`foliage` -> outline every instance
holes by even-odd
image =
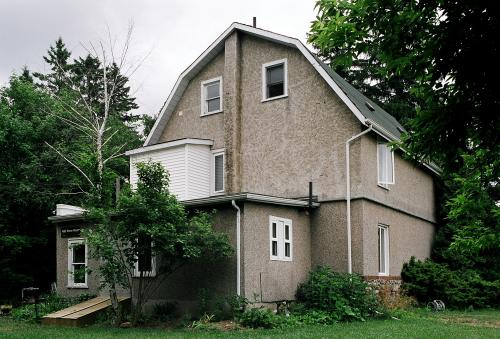
[[[270,309],[264,308],[250,308],[245,311],[239,318],[239,322],[245,327],[258,328],[265,328],[267,329],[272,328],[278,325],[280,321],[280,317],[273,313]]]
[[[203,260],[217,260],[229,257],[233,253],[226,233],[214,232],[212,214],[198,212],[188,215],[183,206],[168,189],[168,176],[160,163],[138,163],[138,181],[136,190],[127,189],[121,194],[116,208],[93,208],[88,216],[96,222],[96,226],[85,233],[90,247],[91,256],[101,261],[99,271],[104,283],[108,285],[117,284],[129,289],[135,301],[133,309],[135,322],[142,312],[142,305],[147,299],[157,279],[164,279],[181,267],[188,263]],[[141,259],[148,266],[147,260],[142,259],[156,257],[156,279],[148,279],[149,269],[141,269]],[[134,269],[136,262],[139,266],[139,276],[135,287],[132,282],[134,278]]]
[[[296,295],[298,301],[304,303],[307,309],[324,311],[328,312],[339,321],[359,320],[363,320],[376,314],[378,306],[375,294],[362,277],[356,274],[349,274],[333,272],[330,267],[321,267],[321,266],[310,272],[308,281],[299,286]]]
[[[154,305],[153,310],[153,319],[156,319],[160,321],[169,321],[175,319],[177,311],[178,311],[178,304],[175,302],[161,302],[163,303],[158,303]]]
[[[60,296],[56,294],[50,294],[45,297],[42,297],[40,303],[37,305],[39,314],[38,312],[39,317],[42,317],[46,315],[82,302],[90,299],[94,297],[94,296],[87,294],[81,294],[80,296],[71,298],[65,297]],[[28,304],[15,308],[12,312],[12,317],[17,320],[28,321],[37,321],[35,308],[35,304]]]
[[[403,145],[415,159],[435,162],[443,169],[442,177],[445,183],[442,208],[446,217],[444,225],[438,230],[434,259],[447,263],[454,269],[464,266],[477,272],[490,281],[497,279],[500,273],[498,255],[499,233],[500,169],[498,157],[500,153],[500,101],[498,80],[500,76],[500,64],[483,61],[500,59],[499,39],[495,36],[500,29],[500,20],[494,3],[464,0],[458,1],[447,1],[319,0],[316,4],[319,13],[312,25],[309,40],[319,51],[320,56],[330,62],[330,65],[370,96],[375,95],[386,109],[397,117],[402,112],[408,132],[403,137]],[[403,102],[403,107],[398,107],[397,101]],[[478,62],[478,54],[482,61]]]
[[[469,306],[478,307],[485,307],[489,306],[496,307],[500,306],[500,298],[498,292],[500,289],[500,280],[492,281],[485,280],[476,272],[470,269],[452,270],[445,264],[436,263],[429,259],[422,261],[416,260],[413,256],[409,262],[403,265],[402,275],[403,283],[402,288],[409,294],[417,298],[420,303],[425,304],[430,301],[438,299],[444,301],[447,307],[464,309]]]

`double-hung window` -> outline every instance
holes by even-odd
[[[134,277],[140,277],[142,272],[142,277],[154,277],[156,274],[156,261],[152,251],[153,244],[150,236],[144,235],[143,236],[139,236],[137,244],[138,255],[134,267]]]
[[[290,261],[292,260],[293,250],[292,226],[292,222],[291,220],[273,216],[270,216],[269,220],[270,234],[270,260]]]
[[[287,58],[279,60],[264,64],[262,67],[262,87],[263,101],[285,97],[287,96],[287,84],[288,80],[287,75]]]
[[[201,83],[201,115],[207,115],[222,112],[222,77],[218,77],[213,79],[208,80]]]
[[[388,185],[394,184],[395,180],[394,169],[394,153],[391,149],[387,143],[383,143],[379,142],[377,145],[377,158],[378,180],[378,184],[382,186],[387,188],[387,184]]]
[[[384,225],[379,225],[378,228],[378,269],[379,275],[389,275],[389,230],[388,226]]]
[[[68,287],[76,287],[87,288],[87,247],[84,239],[68,239]]]
[[[212,189],[212,193],[215,194],[224,193],[224,150],[215,150],[212,154],[212,184],[211,182]]]

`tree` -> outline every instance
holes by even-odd
[[[71,53],[67,49],[61,37],[59,37],[56,41],[54,46],[50,46],[48,51],[48,55],[43,57],[45,61],[51,68],[52,73],[45,74],[36,72],[34,76],[42,81],[47,88],[52,92],[59,93],[65,86],[64,72],[70,71],[71,67],[69,60]]]
[[[456,258],[458,252],[467,256],[467,262],[486,274],[498,261],[498,247],[491,246],[491,240],[499,237],[498,203],[500,195],[498,156],[500,152],[500,100],[499,91],[500,65],[492,60],[500,60],[500,47],[496,36],[500,28],[500,17],[494,3],[463,0],[448,1],[384,0],[321,0],[316,3],[319,13],[312,25],[309,40],[332,65],[357,84],[363,83],[383,93],[379,98],[391,113],[395,113],[390,106],[398,87],[410,100],[410,119],[405,123],[409,131],[403,138],[403,145],[416,160],[435,161],[443,170],[446,193],[443,206],[448,222],[439,230],[441,239],[440,258]],[[482,258],[479,262],[474,259],[470,247],[481,248]],[[383,84],[400,78],[404,80],[388,87]],[[473,206],[476,198],[480,198],[480,204]]]
[[[135,191],[127,189],[120,197],[116,208],[106,209],[93,209],[88,216],[97,221],[95,226],[86,233],[92,256],[102,263],[99,269],[106,285],[119,282],[122,287],[128,288],[133,300],[133,321],[135,324],[142,314],[142,308],[153,288],[159,286],[158,280],[162,281],[185,264],[199,261],[203,258],[214,260],[230,257],[233,252],[228,240],[227,234],[214,231],[212,226],[213,222],[211,213],[201,212],[188,215],[183,206],[168,189],[168,176],[160,163],[137,163],[139,181]],[[156,258],[156,279],[146,279],[151,269],[151,258]],[[134,284],[134,272],[138,266],[137,284]]]

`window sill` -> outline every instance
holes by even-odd
[[[292,262],[293,261],[292,258],[288,258],[284,259],[280,258],[271,257],[270,260],[273,261],[289,262]]]
[[[224,112],[222,111],[224,110],[220,110],[216,111],[207,113],[200,114],[200,117],[203,117],[212,115],[220,113]]]
[[[288,97],[288,94],[284,94],[284,95],[273,97],[265,99],[262,99],[262,103],[275,100],[286,98]]]
[[[390,187],[388,185],[386,186],[382,184],[378,183],[377,186],[385,190],[390,191]]]
[[[84,286],[66,286],[66,288],[71,289],[86,289],[90,288],[86,285]]]
[[[382,277],[388,277],[389,275],[389,273],[378,273],[377,276]]]

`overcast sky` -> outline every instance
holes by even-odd
[[[140,107],[139,113],[156,114],[166,99],[178,76],[198,56],[234,21],[252,25],[252,16],[257,16],[257,26],[278,33],[298,38],[304,42],[311,22],[315,18],[314,0],[226,0],[222,1],[166,0],[58,0],[0,0],[0,85],[5,85],[12,72],[18,72],[26,64],[31,71],[46,71],[47,67],[42,58],[51,44],[61,35],[73,57],[85,54],[81,44],[88,46],[89,42],[107,39],[108,26],[113,37],[120,41],[124,40],[130,22],[134,23],[134,30],[129,58],[131,63],[137,63],[144,55],[150,54],[131,79],[131,85]]]

